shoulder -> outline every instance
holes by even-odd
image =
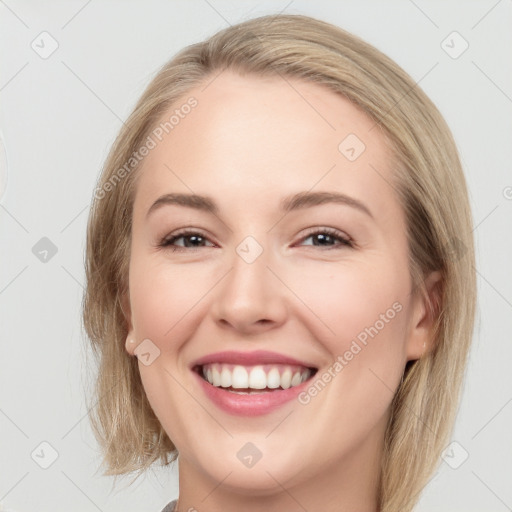
[[[173,500],[165,506],[165,508],[160,512],[173,512],[174,510],[175,505],[176,507],[177,500]]]

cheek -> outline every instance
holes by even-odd
[[[139,370],[145,392],[153,410],[169,436],[182,447],[181,452],[186,453],[186,444],[181,441],[189,423],[201,424],[204,420],[204,412],[198,407],[191,407],[191,396],[183,384],[182,349],[193,335],[197,327],[197,315],[204,315],[204,295],[212,285],[212,275],[207,276],[184,266],[172,264],[167,261],[155,261],[145,254],[144,258],[132,257],[130,271],[130,297],[135,339],[139,342],[149,338],[158,348],[159,354],[150,365],[146,366],[139,361]]]
[[[143,263],[134,258],[131,263],[130,274],[130,299],[135,333],[138,339],[149,338],[162,350],[166,348],[162,340],[175,339],[184,335],[184,330],[200,307],[202,299],[210,287],[208,278],[198,271],[178,265],[174,265],[167,262],[151,262],[150,258]]]
[[[315,320],[315,338],[330,353],[331,363],[316,375],[311,385],[300,398],[300,402],[312,417],[318,419],[318,425],[330,425],[330,435],[332,439],[345,439],[346,446],[352,446],[363,442],[375,425],[385,422],[385,417],[404,368],[406,357],[405,348],[407,317],[408,274],[400,273],[399,265],[391,259],[375,259],[369,264],[352,265],[330,272],[312,269],[303,280],[299,292],[310,309],[321,318],[322,322]],[[321,276],[328,285],[321,288],[318,284]],[[319,426],[318,436],[323,435]]]
[[[323,266],[316,264],[304,269],[295,276],[294,292],[305,303],[315,319],[314,325],[317,337],[328,347],[331,354],[340,354],[350,349],[353,340],[357,340],[361,346],[369,346],[368,340],[379,337],[381,346],[387,343],[398,343],[400,339],[399,333],[403,333],[405,328],[405,300],[407,296],[408,277],[400,272],[393,260],[375,257],[372,261],[362,262],[352,262],[346,265],[339,265],[328,268],[327,264]],[[290,273],[288,279],[292,282],[293,277]]]
[[[325,384],[320,383],[303,395],[303,404],[310,403],[318,416],[329,422],[333,413],[345,416],[346,411],[359,411],[360,431],[364,432],[378,421],[386,411],[401,377],[406,361],[406,346],[408,274],[400,271],[398,259],[375,258],[370,262],[349,265],[327,272],[323,269],[313,267],[306,273],[298,292],[308,306],[319,318],[309,324],[309,329],[330,355],[331,363],[316,376],[315,381],[320,378]],[[350,426],[341,421],[336,429],[341,436]],[[320,406],[325,400],[332,406],[329,413]],[[318,285],[322,282],[327,283],[324,287]],[[317,399],[318,394],[324,398]]]

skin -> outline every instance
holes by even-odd
[[[370,118],[350,102],[319,85],[298,80],[239,75],[225,70],[205,90],[203,85],[190,91],[199,103],[145,159],[135,194],[129,279],[127,352],[133,356],[136,345],[148,338],[161,353],[148,367],[138,361],[142,381],[153,410],[179,451],[180,511],[276,511],[376,511],[379,467],[390,404],[408,360],[417,359],[429,348],[432,324],[423,295],[411,295],[405,216],[392,185],[392,161],[385,140]],[[397,301],[403,308],[306,406],[294,400],[266,415],[244,418],[220,410],[206,397],[189,368],[194,359],[222,350],[269,350],[310,362],[323,374],[351,345],[356,336],[374,323]],[[373,216],[347,205],[329,203],[283,214],[278,208],[281,199],[296,192],[308,191],[338,191],[364,203]],[[218,215],[178,205],[165,205],[146,216],[149,208],[159,196],[172,192],[193,193],[211,196],[219,205]],[[366,150],[352,163],[338,149],[338,144],[351,132],[365,142]],[[249,235],[257,240],[264,252],[250,265],[236,253],[237,245]],[[192,228],[205,238],[197,242],[181,238],[174,243],[181,251],[158,247],[159,241],[183,228]],[[332,228],[353,239],[354,247],[308,235],[308,228]],[[260,461],[249,469],[235,455],[249,441],[263,453]],[[433,274],[426,281],[431,294],[439,275]]]

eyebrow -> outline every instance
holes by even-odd
[[[333,192],[310,192],[306,191],[297,193],[283,199],[280,203],[280,210],[286,213],[293,211],[330,203],[341,204],[352,207],[374,218],[370,210],[360,201],[344,194]],[[201,211],[211,212],[216,216],[219,212],[219,207],[211,197],[194,194],[174,193],[170,193],[161,196],[154,202],[148,210],[146,217],[158,209],[165,205],[177,205],[195,209]]]

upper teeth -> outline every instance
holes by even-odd
[[[217,387],[241,389],[262,389],[269,388],[274,389],[278,388],[287,389],[299,385],[310,377],[311,371],[307,368],[299,366],[294,366],[277,364],[273,365],[262,365],[246,367],[239,365],[234,365],[219,363],[207,364],[202,367],[202,372],[205,379],[211,384]]]

